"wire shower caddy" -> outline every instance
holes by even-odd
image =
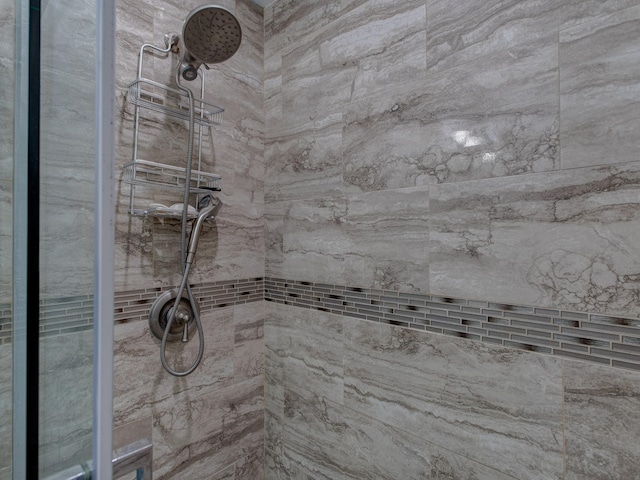
[[[189,131],[189,135],[197,134],[197,166],[191,170],[189,186],[190,192],[196,195],[193,206],[183,207],[179,209],[157,204],[141,207],[137,206],[136,197],[136,187],[141,186],[180,191],[184,191],[187,180],[186,175],[186,168],[139,158],[139,142],[141,109],[146,109],[167,115],[177,119],[188,120],[190,113],[187,93],[142,76],[145,53],[150,54],[154,51],[168,55],[172,51],[168,34],[165,38],[167,49],[148,44],[142,45],[139,54],[137,78],[128,85],[127,100],[135,106],[134,115],[134,147],[133,160],[123,167],[123,180],[131,185],[130,192],[129,212],[132,216],[182,219],[182,209],[188,208],[187,218],[194,219],[198,214],[198,200],[200,196],[221,190],[221,176],[201,170],[204,129],[222,124],[224,108],[205,101],[205,73],[200,71],[200,98],[193,97],[194,115],[194,132]]]

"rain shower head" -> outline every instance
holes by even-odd
[[[194,80],[197,76],[197,71],[201,64],[208,64],[224,62],[233,56],[240,46],[242,35],[240,24],[233,14],[224,8],[216,5],[203,5],[196,8],[189,13],[184,23],[182,34],[182,41],[184,49],[182,61],[180,67],[180,73],[185,80]]]

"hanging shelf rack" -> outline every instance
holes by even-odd
[[[142,76],[145,53],[158,52],[165,54],[170,53],[170,46],[164,49],[150,44],[145,44],[140,48],[138,67],[138,77],[128,85],[127,100],[135,106],[134,137],[134,152],[133,161],[126,164],[123,170],[123,180],[131,185],[129,213],[134,216],[155,217],[161,219],[169,218],[182,219],[182,204],[175,204],[171,207],[153,203],[143,207],[136,205],[136,186],[142,186],[165,190],[183,191],[186,183],[186,168],[142,159],[138,157],[140,118],[142,108],[165,114],[178,119],[189,120],[189,103],[187,93]],[[192,206],[188,206],[188,219],[196,219],[198,212],[197,208],[200,196],[221,190],[221,176],[201,170],[203,129],[222,124],[224,108],[215,105],[203,100],[205,96],[205,74],[201,71],[200,98],[193,97],[194,115],[194,139],[197,133],[197,163],[191,171],[189,186],[190,192],[196,196]]]

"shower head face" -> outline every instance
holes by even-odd
[[[233,14],[224,8],[216,5],[203,5],[192,10],[188,15],[184,23],[182,37],[186,49],[185,58],[191,58],[201,63],[220,63],[226,61],[234,55],[240,46],[242,35],[240,24]]]

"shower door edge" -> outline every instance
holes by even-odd
[[[13,256],[12,321],[13,325],[12,356],[12,479],[26,479],[27,457],[20,453],[26,451],[27,439],[26,426],[27,382],[26,378],[27,358],[27,339],[26,334],[27,312],[27,248],[28,228],[26,219],[28,214],[28,152],[29,90],[27,81],[29,74],[29,0],[15,0],[14,122],[13,175]]]
[[[93,464],[92,480],[108,480],[112,479],[113,381],[113,342],[114,334],[113,307],[114,297],[115,205],[114,201],[115,85],[115,0],[96,0],[96,127],[95,150],[96,159],[95,182],[94,285],[94,367]]]

